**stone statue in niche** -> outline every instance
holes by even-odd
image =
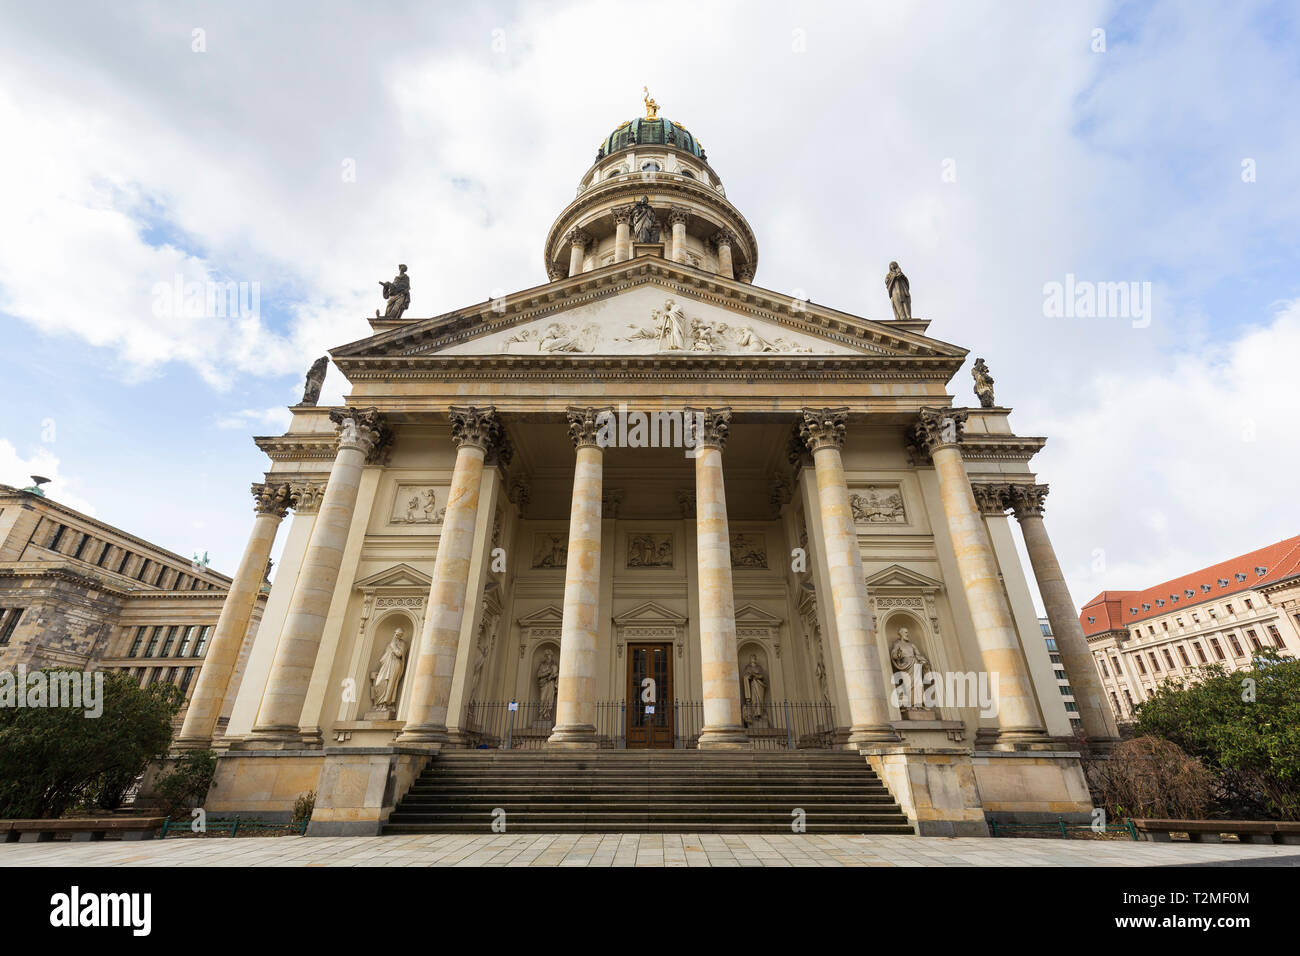
[[[304,391],[300,404],[313,406],[317,405],[325,377],[327,373],[329,362],[328,356],[322,356],[313,363],[306,376]]]
[[[380,658],[378,670],[370,675],[370,691],[372,710],[366,714],[366,719],[377,719],[390,720],[396,717],[396,705],[407,652],[407,645],[402,627],[398,627]]]
[[[972,369],[972,375],[974,379],[974,392],[979,399],[982,408],[993,408],[995,404],[993,387],[994,381],[983,358],[977,358]]]
[[[933,717],[933,712],[924,706],[924,677],[931,670],[928,659],[917,645],[910,640],[908,627],[899,627],[897,637],[890,650],[891,663],[894,667],[895,701],[906,715]]]
[[[890,261],[889,269],[884,281],[889,295],[894,314],[895,320],[908,320],[912,319],[911,310],[910,283],[908,279],[902,272],[897,261]]]
[[[538,698],[538,719],[542,721],[553,721],[558,683],[559,669],[551,649],[547,648],[544,652],[536,673],[536,679]]]
[[[659,231],[654,211],[651,206],[647,195],[638,200],[632,207],[631,218],[631,230],[635,243],[650,243],[659,242]]]
[[[393,319],[400,319],[410,303],[410,282],[405,264],[398,264],[399,274],[390,282],[379,281],[387,304],[383,315],[376,309],[376,318]]]
[[[748,663],[741,674],[744,691],[743,721],[746,727],[766,721],[765,706],[769,681],[762,666],[758,663],[756,655],[751,654]]]
[[[850,494],[851,510],[855,523],[906,523],[906,517],[901,493],[895,490],[883,492],[875,487],[862,488],[862,494]]]

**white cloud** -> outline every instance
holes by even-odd
[[[292,414],[285,406],[275,406],[265,409],[246,409],[217,418],[215,422],[216,427],[222,429],[254,430],[259,434],[272,434],[282,432],[287,429],[292,419]]]
[[[49,447],[39,447],[28,456],[20,455],[14,445],[5,439],[0,438],[0,482],[23,489],[32,485],[31,476],[38,475],[52,480],[41,487],[46,495],[62,504],[93,517],[96,513],[95,506],[75,492],[81,482],[79,478],[62,474],[59,459]]]

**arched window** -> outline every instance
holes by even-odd
[[[695,173],[689,169],[683,168],[681,171],[682,175],[693,179],[696,178]]]

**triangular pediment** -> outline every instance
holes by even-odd
[[[773,615],[751,603],[748,603],[736,609],[734,617],[737,624],[744,624],[752,626],[765,626],[776,627],[782,623],[782,619]]]
[[[562,623],[562,610],[554,605],[549,605],[528,615],[517,619],[517,623],[521,628],[550,627],[559,627]]]
[[[687,620],[684,616],[652,601],[639,605],[613,618],[614,624],[618,626],[639,625],[668,625],[676,627],[683,626]]]
[[[356,582],[355,587],[361,590],[371,590],[401,588],[410,588],[428,591],[432,578],[407,564],[403,563],[376,573]]]
[[[909,329],[844,313],[820,305],[657,258],[643,258],[604,267],[430,319],[417,319],[330,352],[346,375],[352,367],[377,359],[461,361],[506,357],[585,360],[611,356],[641,356],[666,359],[731,358],[787,360],[802,357],[947,359],[960,366],[965,350]]]
[[[873,574],[866,579],[866,584],[869,591],[883,589],[906,589],[936,592],[943,589],[943,583],[919,572],[894,564]]]

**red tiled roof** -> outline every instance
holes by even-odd
[[[1180,607],[1187,607],[1256,588],[1300,574],[1300,536],[1296,536],[1140,591],[1103,591],[1086,604],[1079,615],[1085,636],[1126,627],[1139,622],[1166,614]],[[1257,569],[1265,569],[1261,575]]]

